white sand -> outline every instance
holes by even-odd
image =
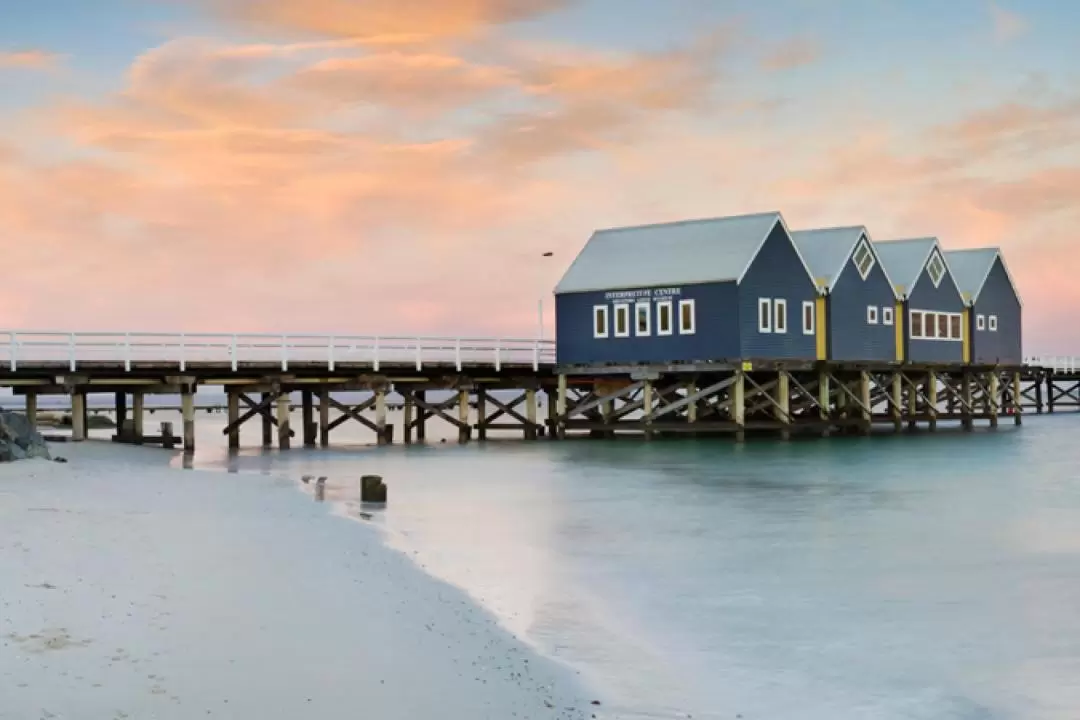
[[[589,718],[595,711],[568,670],[530,652],[460,591],[425,575],[403,555],[383,546],[375,529],[328,514],[328,507],[297,491],[294,479],[161,468],[160,451],[91,444],[53,446],[70,464],[29,461],[0,466],[0,718],[235,718],[239,720],[366,718],[376,719]]]

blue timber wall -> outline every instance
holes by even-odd
[[[561,365],[587,365],[686,362],[731,359],[739,357],[737,289],[734,282],[671,287],[637,288],[615,288],[603,291],[564,294],[556,296],[556,317],[557,363]],[[648,291],[655,296],[652,301],[651,335],[643,337],[635,337],[634,300],[611,299],[610,294],[628,291]],[[656,299],[670,299],[672,303],[673,335],[657,336]],[[631,337],[614,337],[614,304],[627,301],[630,305]],[[695,334],[679,334],[679,300],[693,299],[695,303]],[[609,309],[609,337],[595,339],[593,331],[593,309],[595,305],[607,305]],[[678,294],[670,295],[664,292],[673,289],[678,290]]]
[[[814,335],[804,335],[802,328],[802,302],[815,300],[817,293],[815,286],[802,264],[792,242],[781,224],[777,222],[739,286],[738,312],[741,336],[742,357],[748,359],[799,359],[814,360],[816,356],[816,339]],[[783,334],[758,332],[758,302],[759,298],[783,299],[787,300],[787,332]]]
[[[904,333],[907,344],[906,361],[915,363],[926,362],[963,362],[963,340],[923,340],[911,338],[910,310],[918,310],[957,313],[964,313],[964,302],[950,274],[946,274],[939,286],[935,288],[924,266],[906,304]]]
[[[890,362],[896,360],[896,339],[895,316],[893,325],[883,325],[883,310],[890,307],[895,314],[896,297],[879,261],[877,261],[864,282],[853,260],[850,256],[830,294],[827,328],[830,360],[841,361],[879,361]],[[867,322],[867,306],[878,307],[878,325],[872,325]]]
[[[1020,302],[1013,288],[1000,258],[997,258],[976,303],[972,317],[973,339],[972,357],[975,363],[1021,364],[1022,360],[1022,312]],[[978,330],[974,320],[976,315],[983,315],[987,319],[983,330]],[[990,332],[988,319],[992,315],[998,316],[997,332]]]

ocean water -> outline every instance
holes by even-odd
[[[244,473],[269,473],[297,479],[298,503],[312,488],[298,481],[304,473],[327,476],[327,512],[380,525],[389,543],[410,555],[426,570],[465,589],[528,643],[577,669],[604,700],[602,718],[709,718],[1075,720],[1080,714],[1080,424],[1079,415],[1027,417],[1025,426],[893,436],[737,444],[724,439],[638,440],[500,441],[462,446],[438,441],[452,432],[433,424],[429,446],[373,448],[364,429],[352,422],[334,433],[335,449],[225,453],[220,416],[200,418],[197,466]],[[363,519],[357,505],[359,475],[381,473],[389,486],[389,505]],[[250,423],[242,439],[254,446],[259,430]]]

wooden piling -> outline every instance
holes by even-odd
[[[427,410],[419,406],[416,425],[416,438],[418,442],[423,443],[426,439],[426,423],[428,416]],[[422,402],[426,403],[427,398],[427,394],[425,390],[418,390],[415,394],[416,399]]]
[[[972,410],[973,404],[972,383],[970,375],[968,371],[964,370],[961,377],[961,388],[960,390],[962,402],[962,427],[965,431],[969,431],[973,430],[974,422]]]
[[[127,396],[126,392],[115,392],[115,407],[116,425],[118,433],[122,434],[127,420]]]
[[[330,404],[330,388],[324,387],[319,389],[319,444],[324,449],[329,447],[329,442],[330,422],[329,418]]]
[[[931,432],[936,431],[937,427],[938,405],[938,381],[936,372],[932,370],[927,372],[927,394],[928,427]]]
[[[470,412],[469,403],[469,390],[465,388],[461,388],[458,392],[458,418],[461,424],[459,427],[459,443],[463,444],[468,442],[470,438],[469,417]]]
[[[376,426],[377,444],[384,445],[389,444],[391,435],[387,432],[388,422],[386,396],[387,390],[385,386],[381,386],[375,389],[375,406],[376,418],[375,422]]]
[[[144,425],[145,419],[145,394],[137,391],[132,394],[132,430],[135,444],[139,445],[143,444],[143,440],[145,433]]]
[[[269,412],[269,402],[270,394],[263,392],[260,397],[260,402],[266,404],[266,412],[260,414],[262,426],[262,448],[268,448],[272,447],[273,439],[273,426]]]
[[[864,370],[859,373],[859,394],[861,419],[860,429],[863,434],[868,435],[872,433],[872,407],[870,374]]]
[[[831,433],[831,399],[830,376],[827,368],[821,367],[818,371],[818,393],[819,415],[824,424],[821,433],[822,437],[829,437]]]
[[[643,415],[644,421],[644,436],[646,440],[651,440],[654,436],[652,416],[653,409],[654,389],[652,380],[645,379],[642,389]]]
[[[227,394],[228,412],[228,446],[230,450],[236,450],[240,448],[240,428],[239,424],[240,412],[240,397],[238,392],[230,390]]]
[[[737,428],[735,435],[736,442],[740,443],[745,442],[745,373],[741,370],[735,372],[735,382],[733,383],[731,392],[732,400],[730,414],[733,422]]]
[[[526,397],[525,401],[526,407],[526,417],[527,423],[524,434],[526,440],[537,440],[537,394],[535,389],[531,388],[526,390]]]
[[[553,430],[553,437],[560,439],[566,438],[566,424],[565,419],[567,411],[567,376],[561,372],[558,376],[558,381],[556,395],[556,426]]]
[[[305,389],[301,391],[303,435],[303,443],[305,447],[314,447],[316,444],[317,429],[314,420],[314,414],[313,391]]]
[[[194,393],[193,388],[185,387],[181,395],[181,402],[183,426],[183,448],[185,453],[193,453],[195,450],[195,412]]]
[[[87,440],[87,428],[86,397],[84,393],[77,391],[71,395],[71,410],[72,432],[71,436],[73,441],[78,442]]]
[[[891,393],[892,403],[891,412],[893,419],[894,427],[894,431],[898,433],[902,431],[903,427],[903,409],[904,405],[903,388],[903,376],[899,373],[895,373],[892,378],[891,383]]]
[[[278,434],[278,445],[280,450],[285,450],[289,449],[291,444],[290,421],[290,398],[287,392],[282,391],[277,395],[276,402],[276,414]]]
[[[774,391],[776,404],[774,408],[774,415],[777,421],[781,424],[780,433],[781,440],[789,440],[791,436],[790,394],[790,377],[787,372],[781,370],[778,374],[776,387]]]
[[[403,441],[407,446],[413,443],[413,430],[414,414],[416,407],[414,394],[410,391],[403,391]],[[482,439],[484,431],[482,422],[483,416],[481,412],[481,423],[479,432]]]
[[[36,430],[38,426],[37,414],[38,410],[37,393],[28,392],[25,396],[25,414],[31,427]]]
[[[989,416],[990,428],[998,428],[998,419],[1000,404],[1000,380],[997,370],[991,372],[988,381],[988,393],[986,410]]]
[[[1014,371],[1012,378],[1012,385],[1014,425],[1018,426],[1022,426],[1023,404],[1023,399],[1021,387],[1022,377],[1020,371]]]

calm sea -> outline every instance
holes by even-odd
[[[1021,430],[1005,423],[1000,430],[735,445],[727,440],[502,442],[462,446],[437,440],[452,433],[443,425],[427,447],[363,448],[370,436],[354,422],[341,427],[334,451],[247,452],[230,459],[224,452],[220,414],[200,418],[198,465],[242,472],[328,476],[328,512],[356,517],[356,486],[361,473],[382,473],[391,490],[388,508],[365,521],[381,525],[390,543],[413,556],[425,569],[466,589],[524,639],[579,670],[605,699],[603,717],[639,718],[958,719],[1076,720],[1080,712],[1080,424],[1080,415],[1029,418]],[[250,423],[243,442],[255,445],[259,429]]]

